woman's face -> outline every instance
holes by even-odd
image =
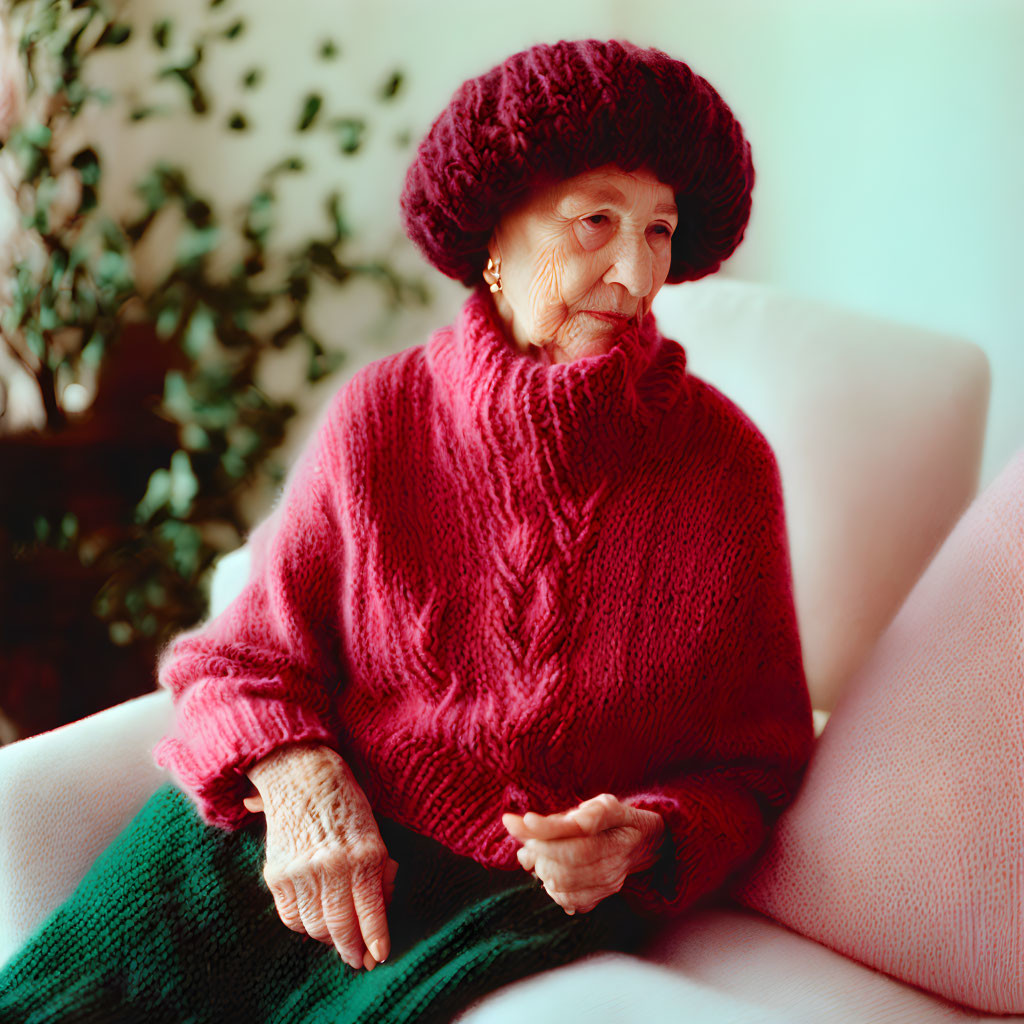
[[[642,320],[667,277],[671,261],[671,238],[678,220],[673,191],[644,169],[626,173],[610,164],[538,190],[500,220],[488,245],[491,258],[500,261],[501,290],[493,295],[498,310],[518,348],[548,362],[566,362],[608,351],[628,323]]]

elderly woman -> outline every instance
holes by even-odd
[[[750,421],[721,394],[688,373],[683,348],[659,334],[650,306],[661,286],[711,274],[740,242],[749,213],[753,171],[741,128],[716,92],[684,64],[626,43],[588,41],[534,46],[460,88],[420,145],[401,197],[407,232],[435,267],[473,288],[454,325],[359,372],[335,397],[272,516],[254,532],[249,583],[226,612],[165,651],[159,675],[177,704],[177,729],[157,749],[209,823],[231,831],[265,816],[265,877],[283,925],[333,947],[353,970],[374,969],[393,953],[393,933],[423,891],[392,901],[408,874],[411,890],[428,888],[417,862],[429,843],[440,866],[431,884],[459,905],[457,873],[470,863],[492,890],[533,875],[527,894],[578,918],[619,907],[618,921],[678,914],[718,891],[749,863],[798,786],[814,737],[793,606],[780,487],[772,452]]]
[[[260,808],[268,820],[266,877],[284,924],[334,945],[353,968],[384,960],[390,947],[384,897],[396,871],[374,821],[375,811],[490,868],[532,871],[566,913],[586,912],[620,889],[637,908],[677,913],[716,887],[757,850],[774,816],[790,798],[811,747],[812,727],[794,620],[779,488],[771,450],[749,421],[722,396],[687,373],[683,349],[659,335],[650,309],[661,285],[709,274],[738,245],[748,215],[753,171],[740,128],[719,96],[681,62],[625,44],[589,42],[534,47],[462,86],[420,146],[402,198],[407,231],[435,267],[475,288],[454,326],[359,373],[336,397],[275,515],[254,537],[251,581],[228,613],[168,652],[160,675],[179,707],[180,732],[158,751],[196,797],[208,822],[231,828]]]

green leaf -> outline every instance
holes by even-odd
[[[165,188],[163,176],[158,170],[153,170],[135,184],[135,191],[145,204],[148,211],[158,210],[164,206],[167,200],[167,194]]]
[[[36,539],[40,543],[45,543],[50,534],[51,528],[49,521],[44,516],[40,515],[35,517],[33,524],[33,528]]]
[[[272,193],[266,190],[262,190],[253,196],[249,203],[248,210],[246,215],[245,232],[246,237],[253,239],[262,243],[273,226],[273,215],[275,199]]]
[[[39,316],[39,325],[42,330],[52,330],[59,326],[60,320],[55,309],[50,305],[44,305],[40,307]]]
[[[165,107],[151,105],[149,106],[137,107],[132,109],[129,114],[129,119],[133,122],[140,122],[155,116],[169,114],[169,108]]]
[[[157,316],[156,323],[156,329],[158,336],[164,339],[170,338],[174,333],[178,326],[180,315],[180,310],[176,307],[167,306],[160,310]]]
[[[101,235],[105,248],[121,253],[125,253],[127,247],[127,243],[119,225],[110,218],[103,218],[101,225]]]
[[[346,155],[355,154],[361,147],[367,124],[363,120],[356,118],[339,118],[331,121],[331,126],[336,132],[341,152]]]
[[[199,63],[199,59],[194,58],[189,64],[167,67],[158,72],[157,79],[172,78],[180,82],[186,90],[192,110],[197,114],[206,114],[209,110],[209,103],[195,75],[193,68]],[[197,48],[196,54],[201,55],[201,48]]]
[[[235,453],[231,451],[227,451],[221,457],[221,465],[230,477],[237,479],[244,477],[246,473],[246,462]]]
[[[115,47],[123,45],[130,38],[132,30],[131,26],[127,24],[112,22],[102,32],[95,45],[97,48],[107,46]]]
[[[199,531],[189,524],[171,520],[161,525],[159,530],[170,547],[172,565],[180,575],[188,579],[193,578],[199,569],[202,540]]]
[[[79,173],[84,185],[96,186],[99,182],[101,177],[100,157],[92,147],[87,147],[77,152],[70,163]]]
[[[212,207],[204,200],[193,197],[186,202],[184,210],[185,217],[194,228],[203,229],[212,226]]]
[[[243,79],[243,87],[247,89],[252,89],[259,85],[262,80],[262,71],[258,68],[251,68],[245,75]]]
[[[79,523],[78,518],[71,512],[65,514],[61,521],[60,528],[62,534],[65,539],[69,541],[73,540],[78,533]]]
[[[47,125],[39,123],[32,123],[18,128],[18,136],[32,146],[38,148],[44,148],[50,145],[52,138],[52,131]]]
[[[327,197],[326,204],[327,212],[334,230],[334,241],[337,243],[349,237],[351,233],[343,214],[342,207],[342,198],[340,192],[334,191]]]
[[[87,184],[83,184],[78,213],[83,214],[90,212],[98,206],[98,195],[95,187]]]
[[[198,481],[193,471],[188,453],[180,448],[172,454],[170,470],[170,482],[168,498],[169,507],[174,515],[180,517],[186,516],[190,513],[193,501],[199,490]]]
[[[248,459],[261,448],[262,442],[261,435],[247,425],[237,424],[228,429],[227,433],[230,449],[242,459]]]
[[[185,350],[193,359],[197,359],[208,348],[215,338],[215,321],[212,312],[205,305],[198,305],[194,311],[185,334],[183,343]]]
[[[177,265],[181,267],[197,262],[216,248],[220,238],[220,229],[214,226],[202,229],[187,231],[183,234],[179,242],[177,256]]]
[[[55,248],[51,254],[50,261],[50,271],[51,281],[54,288],[59,288],[68,269],[69,255],[68,250],[61,248]]]
[[[283,159],[273,166],[266,174],[267,178],[272,179],[277,176],[284,173],[296,173],[304,171],[306,167],[305,162],[301,157],[293,155]]]
[[[326,39],[321,44],[317,55],[323,60],[332,60],[338,56],[339,50],[336,43],[330,39]]]
[[[194,411],[194,405],[187,381],[182,372],[172,370],[165,376],[164,387],[163,406],[172,416],[180,422],[186,422],[192,418]]]
[[[106,345],[103,335],[98,332],[93,334],[82,350],[81,355],[81,359],[84,364],[92,368],[98,367],[102,361],[103,355],[105,351]]]
[[[155,45],[162,50],[168,47],[173,27],[173,23],[168,19],[162,19],[154,24],[152,30],[152,38]]]
[[[134,633],[131,626],[128,622],[119,620],[109,624],[108,631],[111,641],[114,645],[122,647],[130,645],[134,638]]]
[[[319,94],[311,93],[305,99],[302,112],[296,128],[297,131],[302,132],[308,130],[315,120],[320,111],[322,104],[322,98]]]
[[[229,118],[227,124],[229,130],[239,132],[248,131],[248,121],[242,113],[235,111]]]
[[[243,19],[238,19],[225,29],[222,34],[225,39],[233,40],[239,37],[243,32],[245,28],[245,23]]]
[[[104,250],[97,261],[95,276],[97,283],[102,287],[117,291],[131,290],[133,282],[128,260],[122,253],[111,250]]]
[[[395,97],[401,88],[404,80],[404,74],[400,71],[396,69],[382,87],[380,93],[381,100],[389,100]]]
[[[185,424],[182,428],[181,438],[183,446],[192,451],[206,451],[211,447],[211,443],[209,435],[204,429],[194,422],[190,422]]]
[[[24,336],[30,352],[41,360],[45,360],[46,354],[46,346],[44,338],[38,327],[35,323],[29,323],[24,326]]]

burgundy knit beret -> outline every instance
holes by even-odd
[[[478,283],[487,257],[486,246],[499,217],[534,187],[613,163],[626,171],[648,168],[675,192],[679,215],[668,282],[676,283],[712,274],[740,243],[749,217],[754,174],[749,145],[735,116],[710,84],[684,64],[655,49],[644,49],[622,41],[588,40],[537,45],[514,55],[486,73],[463,83],[423,139],[407,175],[401,201],[405,231],[437,269],[469,286]]]

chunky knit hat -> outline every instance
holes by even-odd
[[[612,163],[628,172],[645,166],[675,191],[679,214],[668,283],[693,280],[714,272],[740,243],[749,217],[754,174],[749,145],[730,109],[710,84],[684,64],[655,49],[643,49],[627,42],[587,40],[538,45],[512,56],[488,72],[463,83],[427,133],[408,172],[401,200],[405,231],[437,269],[470,286],[478,282],[487,257],[486,246],[499,217],[532,187]]]

